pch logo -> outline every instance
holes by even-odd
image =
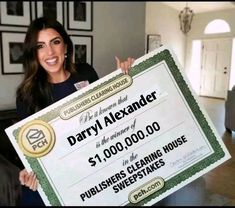
[[[29,143],[35,151],[38,148],[42,148],[43,146],[48,144],[47,139],[46,141],[45,135],[42,130],[36,129],[29,129],[28,133],[26,134],[26,138],[27,138]]]
[[[51,126],[47,123],[43,121],[39,120],[35,120],[28,123],[23,126],[19,133],[19,145],[25,155],[32,157],[40,157],[45,155],[50,152],[54,145],[55,141],[55,136],[54,131]]]

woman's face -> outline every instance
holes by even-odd
[[[48,74],[52,75],[56,73],[61,72],[64,70],[64,65],[65,53],[67,52],[67,48],[65,44],[64,43],[63,39],[59,33],[55,30],[50,28],[46,29],[41,30],[38,34],[37,47],[37,57],[40,65],[46,70]]]

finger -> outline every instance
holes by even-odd
[[[120,63],[120,67],[122,71],[122,73],[126,74],[125,73],[125,63],[123,62]]]
[[[133,58],[129,57],[128,58],[129,67],[131,67],[132,63],[132,59]]]
[[[36,191],[38,186],[38,181],[36,177],[36,174],[34,174],[33,179],[33,181],[29,188],[34,191]]]
[[[31,184],[30,182],[29,187],[32,191],[34,188],[34,186],[36,178],[34,174],[31,178]]]
[[[22,185],[24,185],[24,170],[23,170],[19,172],[19,180]]]
[[[131,58],[131,65],[134,64],[135,60],[134,58]]]
[[[34,189],[32,190],[36,191],[38,189],[38,185],[39,183],[37,179],[35,181]]]
[[[130,66],[129,67],[131,68],[135,60],[134,58],[129,57],[128,60]]]
[[[121,68],[121,64],[120,60],[116,55],[115,57],[116,61],[117,69]]]
[[[128,61],[125,61],[124,63],[125,69],[124,67],[125,74],[129,74],[128,73],[130,66]]]
[[[30,174],[28,172],[28,174],[24,176],[24,185],[28,186],[27,185],[27,184],[30,178]]]
[[[34,181],[35,180],[34,177],[34,173],[32,172],[30,172],[28,179],[25,184],[26,186],[30,187]]]
[[[27,177],[28,173],[26,169],[24,169],[20,171],[19,174],[19,180],[22,185],[24,185],[27,180]]]

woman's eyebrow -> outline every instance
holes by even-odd
[[[54,38],[49,41],[50,42],[52,42],[57,39],[62,39],[58,36]],[[45,43],[46,42],[40,41],[38,41],[37,44],[41,43]]]

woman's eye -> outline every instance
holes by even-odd
[[[56,44],[60,44],[62,42],[58,39],[56,40],[54,40],[53,43]]]
[[[43,46],[42,44],[38,44],[36,47],[36,49],[40,49],[44,47]]]

